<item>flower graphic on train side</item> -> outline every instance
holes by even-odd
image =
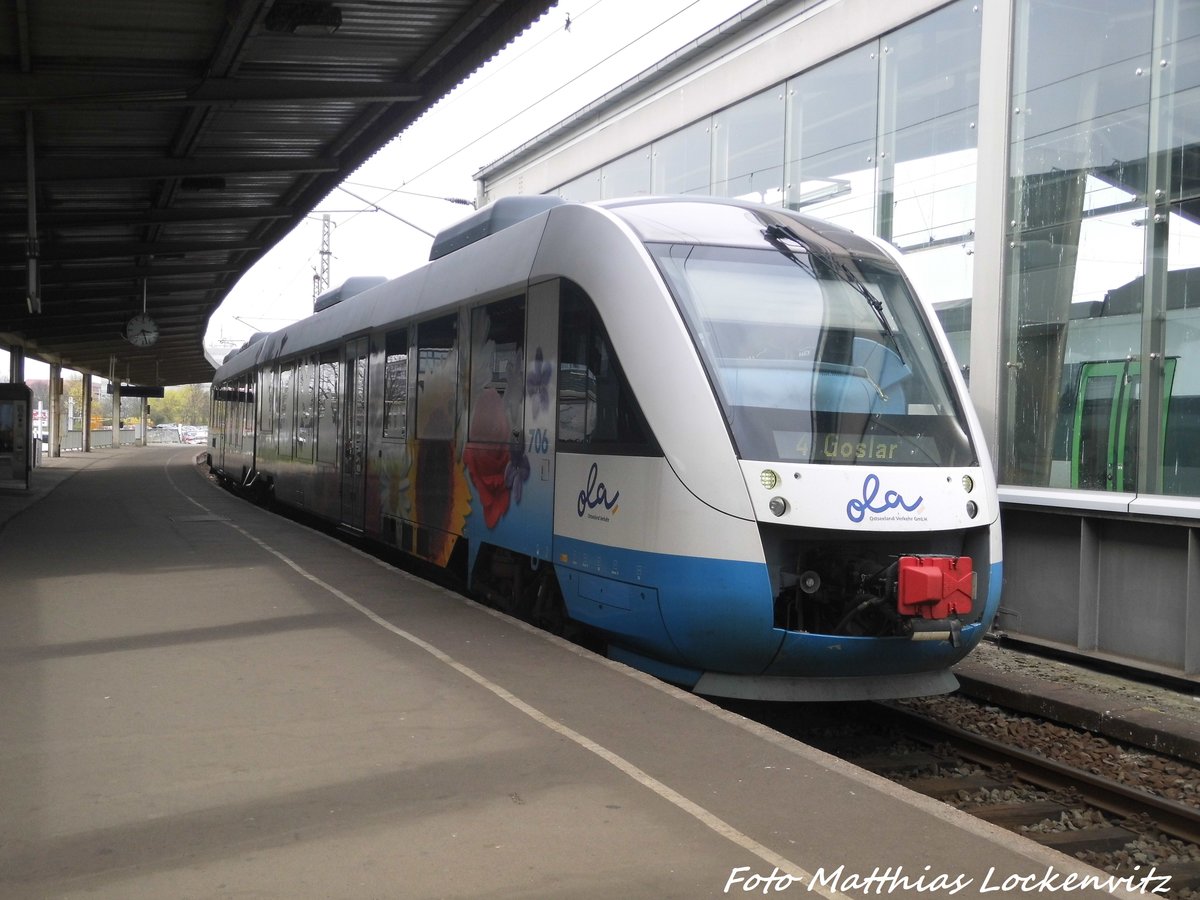
[[[510,499],[510,490],[505,484],[510,452],[508,447],[493,447],[469,446],[464,449],[463,459],[473,484],[481,501],[486,528],[493,529],[508,510]]]
[[[511,503],[519,503],[523,485],[529,476],[529,464],[519,444],[513,442],[514,433],[504,399],[496,389],[488,387],[479,392],[471,418],[468,442],[463,452],[463,461],[480,500],[486,528],[492,529],[507,512]]]
[[[414,516],[413,512],[412,483],[411,477],[412,459],[407,445],[403,445],[398,453],[380,461],[375,468],[378,472],[378,488],[382,508],[385,514],[399,518],[411,520]]]
[[[520,504],[523,490],[523,485],[530,478],[531,468],[529,459],[521,445],[513,444],[510,453],[510,458],[505,468],[504,479],[505,486],[509,490],[513,503]]]
[[[541,413],[550,409],[550,386],[554,371],[553,364],[545,360],[541,346],[536,349],[534,358],[528,368],[526,379],[526,392],[531,402],[531,412],[533,420],[539,418]]]

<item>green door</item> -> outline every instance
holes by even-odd
[[[1095,490],[1135,492],[1138,484],[1138,438],[1141,379],[1140,362],[1136,361],[1085,363],[1081,369],[1080,386],[1074,416],[1071,475],[1072,487]],[[1168,405],[1177,360],[1169,357],[1165,362],[1165,369],[1159,447],[1166,430]],[[1161,450],[1158,465],[1162,465]]]

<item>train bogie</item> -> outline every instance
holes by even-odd
[[[954,684],[946,669],[980,639],[999,603],[1000,553],[994,480],[959,378],[947,368],[948,350],[887,251],[842,231],[761,206],[677,199],[588,206],[539,200],[520,221],[503,202],[438,241],[429,266],[341,302],[244,350],[222,367],[214,384],[214,469],[238,484],[270,485],[276,498],[462,575],[479,597],[537,622],[602,639],[611,655],[700,692],[785,699],[896,696],[945,690]]]

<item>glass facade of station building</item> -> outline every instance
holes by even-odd
[[[644,133],[640,144],[537,191],[585,201],[652,193],[707,194],[754,199],[811,214],[883,238],[901,250],[916,287],[938,309],[984,422],[1006,505],[1006,626],[1046,641],[1193,676],[1200,671],[1200,0],[960,0],[946,4],[900,0],[915,11],[860,42],[661,134]],[[482,197],[503,195],[502,161],[481,174]],[[797,1],[797,31],[816,28],[801,17],[839,4]],[[1052,595],[1053,603],[1034,603],[1021,593]],[[613,112],[607,141],[621,125]],[[1144,594],[1140,609],[1124,600]]]
[[[1004,274],[1005,334],[975,337],[1003,342],[1007,378],[996,458],[1001,482],[1016,485],[1200,496],[1200,3],[1190,0],[1090,0],[1086,7],[1061,0],[1023,0],[1014,4],[1008,168],[1008,251]],[[567,199],[584,201],[643,194],[713,194],[779,204],[884,238],[902,250],[919,292],[936,304],[965,369],[969,353],[975,242],[982,3],[960,0],[588,172],[552,191]]]

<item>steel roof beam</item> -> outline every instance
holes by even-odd
[[[152,180],[226,175],[265,176],[278,175],[291,176],[302,173],[329,173],[339,171],[339,163],[335,158],[298,156],[293,157],[267,156],[219,156],[196,158],[167,158],[150,156],[48,157],[38,159],[38,178],[40,182],[83,180],[92,182],[106,180]],[[24,181],[24,159],[17,163],[10,159],[0,158],[0,184]],[[20,171],[12,171],[13,165],[20,165]]]
[[[48,240],[38,256],[42,264],[139,256],[167,258],[191,257],[214,253],[234,253],[259,250],[264,245],[255,241],[198,241],[194,242],[172,241],[146,242],[133,240],[126,242],[67,242],[59,246]],[[0,269],[13,269],[19,265],[13,258],[6,264],[0,255]]]
[[[84,108],[123,105],[142,107],[230,106],[235,104],[252,103],[389,102],[418,102],[424,94],[416,84],[405,81],[278,80],[231,78],[185,79],[144,75],[30,75],[8,73],[0,75],[0,107],[33,108]]]
[[[132,210],[117,210],[97,212],[41,210],[38,215],[42,229],[58,229],[78,227],[92,227],[98,225],[206,223],[246,220],[285,219],[295,217],[299,210],[291,205],[277,206],[226,206]],[[0,214],[0,230],[23,229],[26,219],[24,214]]]

